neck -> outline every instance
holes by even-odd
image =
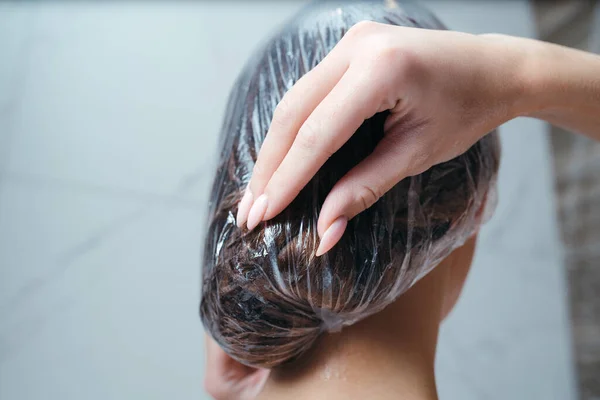
[[[444,311],[444,286],[450,278],[448,264],[452,264],[452,259],[447,259],[431,273],[384,310],[337,333],[324,335],[308,353],[299,360],[273,370],[258,399],[309,398],[332,400],[361,398],[384,399],[429,400],[438,399],[434,376],[434,362],[439,325]]]

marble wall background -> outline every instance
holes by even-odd
[[[200,243],[211,168],[226,95],[241,65],[260,40],[304,2],[299,1],[223,2],[73,3],[0,3],[0,400],[75,399],[136,399],[207,398],[202,389],[203,362],[202,332],[198,316]],[[495,218],[484,228],[474,266],[457,309],[443,328],[437,368],[442,399],[576,399],[562,255],[554,209],[549,145],[542,122],[518,119],[501,128],[504,155],[500,177],[500,200]],[[526,0],[505,1],[425,1],[453,29],[475,32],[493,31],[528,36],[535,35],[530,5]]]

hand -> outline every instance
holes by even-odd
[[[267,378],[270,370],[253,368],[244,365],[234,360],[225,353],[214,340],[207,336],[206,339],[206,347],[207,361],[204,385],[207,392],[217,400],[251,400],[256,398]]]
[[[371,155],[353,169],[336,184],[324,202],[318,222],[318,230],[321,240],[317,255],[327,252],[341,237],[348,220],[370,206],[403,178],[421,173],[432,166],[460,155],[484,135],[506,121],[516,116],[522,90],[517,74],[522,60],[521,51],[503,51],[510,48],[501,40],[451,31],[438,31],[401,27],[362,21],[353,27],[319,65],[299,80],[286,94],[275,110],[271,126],[259,154],[247,192],[239,206],[238,225],[252,229],[261,221],[273,218],[289,204],[329,157],[345,143],[364,121],[380,111],[391,110],[385,126],[385,136]]]

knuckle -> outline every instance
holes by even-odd
[[[389,35],[381,34],[370,38],[370,47],[373,51],[373,53],[380,57],[387,57],[398,54],[399,47],[396,39],[390,39]]]
[[[404,78],[407,71],[407,66],[410,59],[409,52],[405,47],[391,41],[386,37],[378,37],[373,40],[370,46],[372,50],[371,60],[374,68],[383,68],[387,70],[391,67],[394,69],[394,75],[398,75]]]
[[[373,33],[377,29],[379,25],[375,22],[368,20],[364,20],[358,22],[349,29],[345,36],[348,39],[355,40],[362,37],[367,36]]]
[[[356,203],[361,205],[361,207],[365,210],[369,208],[374,204],[381,198],[382,194],[378,189],[371,187],[367,185],[361,185],[354,190]]]
[[[404,83],[416,78],[421,74],[421,69],[417,55],[407,46],[392,42],[384,37],[377,37],[369,44],[370,52],[366,61],[374,73],[381,74],[393,68],[394,72],[393,77],[386,81],[386,86],[402,87]]]
[[[408,159],[407,171],[409,176],[413,176],[418,175],[424,172],[429,169],[432,165],[431,160],[431,153],[428,149],[422,148],[416,148],[410,155]]]
[[[289,97],[286,93],[282,98],[276,107],[272,117],[271,126],[277,128],[284,128],[285,126],[289,126],[292,116],[292,109],[289,105]]]
[[[261,162],[256,162],[252,170],[252,177],[254,177],[254,181],[261,178],[264,175],[265,171],[264,167]]]
[[[307,120],[303,125],[298,133],[297,139],[297,143],[302,149],[312,151],[316,150],[319,146],[319,134],[314,122]]]

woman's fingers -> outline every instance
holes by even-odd
[[[358,67],[351,67],[302,125],[289,151],[270,179],[260,199],[253,205],[248,222],[248,228],[252,229],[262,220],[267,220],[277,215],[290,203],[333,153],[337,151],[354,133],[365,120],[373,116],[380,107],[380,94],[378,89],[369,78],[368,70]]]
[[[213,339],[206,335],[206,369],[204,386],[206,391],[213,397],[218,400],[224,400],[233,398],[242,400],[253,399],[257,396],[269,375],[269,370],[249,367],[242,364],[229,357],[218,345]]]
[[[250,208],[263,192],[271,177],[290,149],[301,126],[317,106],[337,84],[348,68],[348,59],[343,47],[338,45],[312,70],[301,78],[284,96],[274,112],[271,125],[260,150],[248,189],[238,208],[237,224],[240,228],[249,218]]]
[[[318,223],[318,231],[321,241],[317,250],[317,255],[322,255],[331,249],[341,238],[346,225],[344,221],[348,221],[361,212],[370,207],[384,194],[405,177],[414,175],[421,172],[420,167],[426,161],[421,159],[416,163],[405,155],[420,154],[422,145],[417,141],[411,139],[415,135],[388,135],[380,142],[372,153],[337,182],[328,195],[322,207]]]

